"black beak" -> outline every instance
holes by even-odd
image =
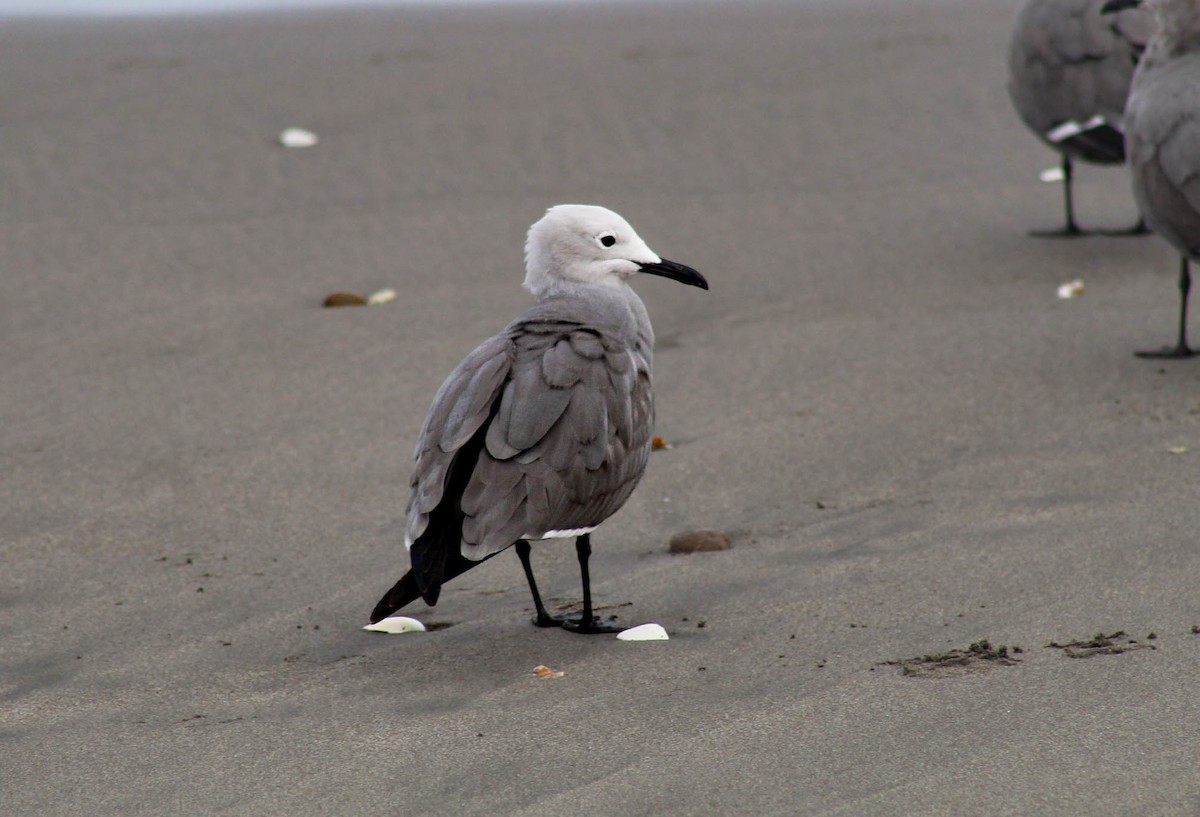
[[[667,278],[689,285],[695,286],[705,290],[709,289],[707,282],[699,272],[687,266],[665,259],[660,259],[659,263],[637,263],[642,272]]]
[[[1100,14],[1110,14],[1137,7],[1141,5],[1141,0],[1108,0],[1101,9]]]

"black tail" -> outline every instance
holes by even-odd
[[[370,616],[371,623],[375,623],[387,617],[423,595],[417,584],[414,573],[410,570],[380,599]],[[450,554],[444,566],[440,581],[445,582],[489,559],[496,554],[491,554],[478,562],[467,559],[459,554]]]
[[[373,624],[420,597],[430,606],[436,605],[441,585],[479,563],[464,558],[460,553],[464,515],[459,505],[484,446],[488,429],[501,401],[498,396],[492,406],[489,417],[455,455],[446,476],[441,500],[431,512],[425,530],[408,548],[412,567],[385,595],[376,606],[370,617]]]
[[[1126,157],[1124,136],[1120,131],[1108,124],[1099,124],[1080,133],[1066,140],[1065,144],[1085,160],[1097,164],[1114,164],[1124,162]]]
[[[409,571],[381,598],[370,615],[370,622],[374,624],[402,608],[420,596],[413,573]]]

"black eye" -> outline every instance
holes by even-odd
[[[616,242],[615,236],[611,235],[604,235],[599,238],[602,245],[606,247],[612,247]]]

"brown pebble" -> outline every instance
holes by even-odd
[[[725,550],[731,548],[731,539],[727,534],[716,530],[694,530],[679,533],[671,537],[669,544],[669,552],[677,554]]]
[[[360,295],[354,293],[344,292],[336,292],[327,296],[322,304],[325,307],[363,306],[367,305],[367,299]]]

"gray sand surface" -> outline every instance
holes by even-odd
[[[1200,475],[1200,364],[1137,361],[1131,351],[1170,342],[1175,318],[1174,253],[1158,238],[1039,242],[1024,231],[1058,223],[1060,190],[1035,178],[1057,158],[1027,135],[1004,95],[1004,53],[1016,3],[985,0],[365,10],[168,21],[7,23],[0,29],[0,565],[0,814],[7,815],[811,815],[1196,815],[1200,803]],[[410,612],[451,626],[421,636],[362,633],[369,609],[402,570],[401,529],[413,444],[435,388],[465,354],[525,306],[521,247],[526,227],[558,202],[598,203],[621,212],[656,250],[707,275],[709,294],[648,278],[637,283],[657,327],[658,432],[669,440],[628,505],[593,536],[593,590],[624,622],[661,622],[671,641],[642,644],[535,629],[517,558],[505,554],[447,585],[437,608]],[[1124,227],[1136,218],[1124,170],[1080,169],[1081,222]],[[906,675],[889,662],[960,648],[985,638],[1017,659]],[[561,605],[579,594],[573,547],[563,542],[534,551],[543,591]],[[697,526],[733,533],[733,550],[684,557],[666,553],[670,535]],[[1151,648],[1075,659],[1045,645],[1119,631]],[[386,307],[322,310],[328,292],[398,288]],[[315,130],[319,146],[287,151],[273,141],[290,124]],[[1084,296],[1059,301],[1056,286],[1079,276]],[[568,674],[538,680],[540,663]]]

